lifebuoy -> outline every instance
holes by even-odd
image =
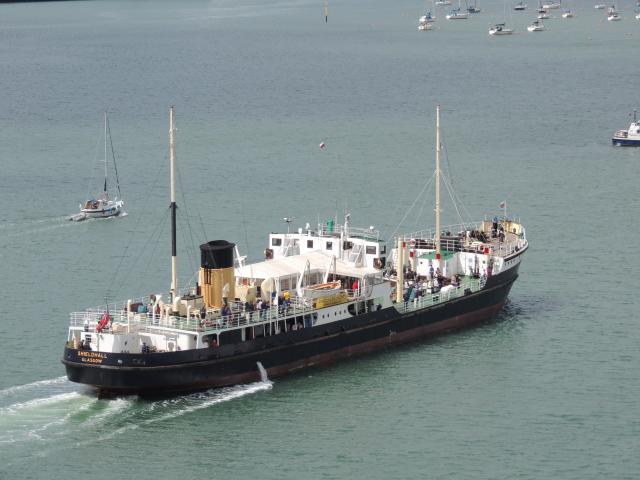
[[[108,312],[105,312],[101,318],[96,328],[96,332],[101,332],[107,325],[111,319],[111,317]]]
[[[415,248],[416,244],[416,240],[415,239],[411,239],[409,242],[409,246],[412,248]]]

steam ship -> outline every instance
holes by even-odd
[[[195,286],[179,290],[176,271],[176,221],[174,133],[174,111],[170,111],[171,210],[172,214],[172,279],[170,292],[125,302],[107,309],[101,306],[72,314],[62,360],[69,380],[95,387],[101,396],[129,394],[152,395],[213,388],[260,380],[263,369],[273,378],[311,367],[320,366],[444,332],[460,329],[489,320],[500,311],[518,275],[519,266],[528,246],[524,227],[518,220],[506,218],[506,203],[501,218],[442,228],[440,224],[440,109],[436,117],[435,230],[397,235],[389,247],[375,228],[354,228],[347,213],[342,224],[332,220],[285,233],[270,233],[264,261],[246,265],[233,242],[214,240],[201,245],[199,279]]]

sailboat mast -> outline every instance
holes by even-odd
[[[171,230],[172,252],[171,264],[172,270],[171,296],[172,302],[177,294],[177,259],[176,236],[176,184],[175,180],[176,174],[175,162],[174,125],[174,107],[171,105],[170,110],[169,146],[170,168],[171,196],[171,202],[170,206],[171,212]]]
[[[104,183],[104,191],[105,197],[107,194],[107,178],[108,174],[107,169],[107,123],[108,120],[107,117],[107,113],[105,110],[104,115],[104,172],[105,176]]]
[[[436,116],[436,161],[435,192],[436,196],[435,211],[435,225],[436,231],[435,235],[436,249],[436,258],[439,262],[441,255],[441,246],[440,207],[440,153],[441,149],[440,134],[440,105],[437,105]]]

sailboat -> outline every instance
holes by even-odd
[[[432,14],[432,12],[430,8],[425,14],[420,16],[419,19],[419,24],[422,25],[436,21],[436,17]],[[425,30],[430,28],[421,28],[419,27],[420,30]]]
[[[103,190],[93,197],[88,198],[84,203],[80,205],[80,212],[69,217],[70,220],[77,221],[81,221],[90,218],[105,218],[119,215],[123,212],[124,203],[121,197],[120,187],[117,173],[117,169],[111,136],[108,117],[105,111],[104,116],[104,177]],[[113,196],[110,194],[108,181],[109,179],[108,170],[109,150],[112,159],[116,184],[117,195]]]
[[[460,0],[459,1],[459,5],[457,9],[453,9],[447,16],[446,14],[446,19],[450,20],[465,19],[469,18],[469,14],[470,15],[468,11],[462,11],[461,9]]]
[[[482,12],[481,11],[481,8],[477,6],[477,0],[474,0],[473,5],[469,4],[467,4],[467,12],[471,14],[478,13]]]
[[[537,32],[542,31],[545,29],[543,24],[540,20],[536,20],[530,24],[526,29],[530,32]]]
[[[514,6],[514,10],[518,11],[522,11],[526,10],[527,6],[527,4],[522,1],[521,1]]]
[[[489,34],[494,36],[501,35],[508,35],[513,34],[513,30],[506,27],[506,0],[505,0],[504,7],[504,20],[502,23],[498,23],[489,29]]]
[[[551,2],[543,4],[542,7],[548,10],[552,9],[556,9],[560,8],[561,4],[559,0],[558,2]]]
[[[610,21],[619,21],[620,17],[617,11],[616,10],[615,4],[614,4],[609,7],[608,12],[607,20]]]

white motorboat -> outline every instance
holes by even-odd
[[[633,112],[633,120],[628,129],[629,130],[618,130],[614,135],[612,139],[612,144],[615,146],[640,146],[640,122],[637,121],[637,112],[635,109]]]
[[[124,204],[123,200],[117,197],[121,195],[115,158],[107,113],[105,111],[104,116],[104,175],[103,190],[97,196],[87,199],[80,207],[80,213],[69,216],[69,220],[80,221],[90,218],[105,218],[120,215],[123,211]],[[109,148],[112,161],[117,191],[117,195],[113,197],[109,194],[108,155]]]
[[[543,31],[545,28],[543,24],[540,20],[536,20],[526,28],[530,32],[536,32]]]
[[[638,13],[637,15],[636,13],[635,19],[636,19],[640,20],[640,13]]]
[[[562,14],[562,18],[573,18],[575,16],[573,12],[569,10],[568,10]]]
[[[492,35],[508,35],[513,34],[513,30],[509,28],[507,28],[505,23],[499,23],[489,29],[489,34]]]
[[[418,30],[423,31],[433,30],[433,23],[429,22],[421,22],[418,27]]]
[[[437,0],[435,3],[435,5],[443,6],[447,6],[451,5],[451,1],[449,0]]]
[[[522,2],[520,2],[514,6],[514,10],[518,11],[522,11],[526,10],[527,6],[527,4],[521,1]]]
[[[561,6],[560,2],[556,3],[557,2],[552,2],[550,3],[546,3],[542,5],[543,8],[547,10],[553,9],[557,9]]]
[[[593,7],[596,9],[605,9],[606,7],[606,5],[602,4],[597,4]]]
[[[621,18],[617,12],[613,12],[608,14],[607,19],[609,21],[619,21]]]

